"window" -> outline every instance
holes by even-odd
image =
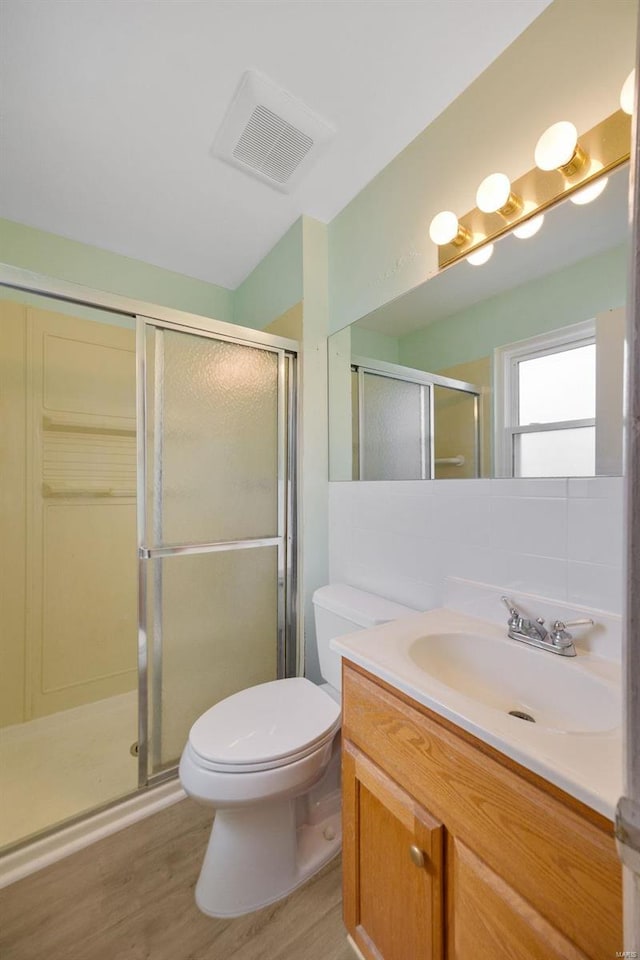
[[[596,473],[596,351],[594,322],[590,321],[500,348],[495,351],[496,413],[496,475],[518,477],[588,476]]]

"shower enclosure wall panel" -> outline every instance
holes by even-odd
[[[36,716],[136,689],[135,639],[136,623],[135,564],[133,553],[135,530],[135,338],[132,331],[46,311],[28,309],[32,385],[27,395],[32,404],[32,447],[27,460],[32,496],[32,532],[26,538],[32,545],[31,585],[28,608],[32,617],[33,669],[32,715]]]
[[[24,306],[4,300],[0,306],[0,464],[2,476],[0,487],[0,539],[3,544],[11,544],[13,549],[0,549],[0,582],[3,586],[0,596],[0,711],[0,727],[24,722],[25,716],[26,635],[26,490],[26,332]]]
[[[138,765],[129,752],[137,731],[137,693],[135,332],[107,314],[101,322],[7,300],[0,300],[0,556],[0,817],[0,847],[5,847],[136,790]]]
[[[473,478],[481,476],[480,467],[481,452],[480,447],[481,432],[479,428],[479,409],[480,397],[471,393],[442,386],[434,385],[434,473],[436,479],[450,479]]]
[[[3,376],[3,414],[16,414],[23,435],[4,447],[1,526],[4,544],[12,543],[12,562],[3,579],[4,589],[22,603],[21,613],[6,595],[2,615],[3,630],[2,661],[12,692],[5,704],[4,723],[18,723],[123,693],[136,688],[135,491],[135,340],[133,331],[2,301],[3,365],[10,365]],[[13,337],[15,354],[7,353],[9,335]]]

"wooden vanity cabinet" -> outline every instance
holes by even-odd
[[[503,755],[345,660],[343,672],[343,822],[344,917],[349,933],[366,960],[609,960],[622,950],[622,910],[621,867],[616,853],[611,822]]]
[[[344,826],[349,838],[343,834],[344,908],[346,925],[357,943],[369,957],[387,960],[436,960],[442,957],[443,863],[443,829],[441,824],[363,754],[348,743],[343,743],[343,794]]]

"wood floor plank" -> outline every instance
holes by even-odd
[[[211,812],[190,801],[183,801],[0,891],[0,955],[4,960],[17,950],[16,957],[40,957],[44,944],[52,957],[74,949],[98,931],[106,932],[110,926],[120,923],[130,915],[143,914],[149,904],[166,895],[174,885],[182,889],[195,881],[210,828]]]
[[[187,799],[48,868],[0,891],[0,957],[4,960],[162,960],[353,960],[342,922],[340,861],[338,857],[287,899],[248,916],[226,921],[204,917],[195,907],[194,890],[211,825],[212,811]]]
[[[301,934],[303,942],[307,940],[314,926],[319,924],[329,930],[335,922],[328,918],[337,905],[341,910],[341,875],[339,859],[335,859],[304,886],[284,900],[247,918],[250,925],[244,928],[239,919],[219,934],[203,956],[203,960],[215,960],[219,957],[227,957],[231,960],[277,960],[296,956],[295,952],[290,953],[289,949]],[[343,942],[347,936],[340,920],[340,925]],[[306,957],[304,950],[300,957]]]
[[[317,921],[309,930],[298,934],[292,942],[281,952],[265,956],[264,960],[354,960],[354,954],[348,945],[342,920],[342,904],[340,900],[322,920]]]

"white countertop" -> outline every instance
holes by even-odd
[[[619,665],[579,650],[576,658],[561,657],[507,638],[505,628],[446,609],[439,608],[335,639],[330,643],[333,649],[426,707],[449,720],[610,819],[614,819],[616,804],[622,792],[622,714]],[[443,637],[439,650],[445,649],[446,636],[460,633],[479,638],[478,645],[486,641],[492,649],[489,670],[503,650],[505,666],[513,673],[513,664],[525,674],[529,686],[540,682],[548,703],[550,690],[562,689],[564,680],[568,689],[584,680],[588,689],[596,687],[613,706],[613,722],[604,724],[608,729],[571,732],[538,722],[531,723],[509,716],[506,709],[497,709],[437,679],[416,663],[416,641],[429,644],[428,638]],[[495,679],[507,689],[511,679],[506,675]],[[554,683],[545,684],[545,678],[552,673]],[[473,690],[472,673],[466,686]],[[584,717],[586,705],[578,704]]]

